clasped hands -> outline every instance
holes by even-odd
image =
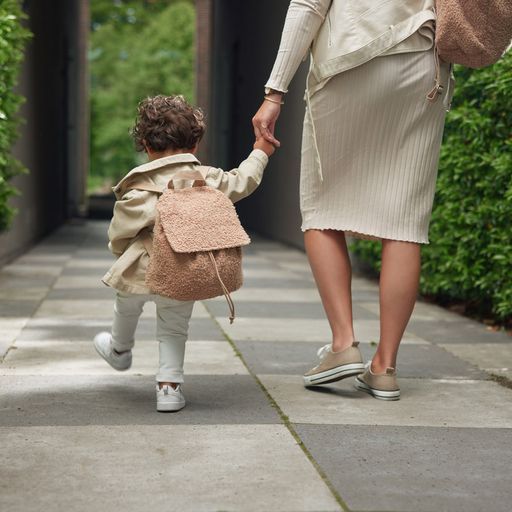
[[[256,141],[254,145],[254,149],[262,149],[269,157],[273,154],[276,148],[280,147],[280,143],[274,136],[275,125],[280,114],[282,94],[278,93],[267,95],[268,100],[264,100],[252,120]]]

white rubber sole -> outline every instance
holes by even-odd
[[[157,411],[160,412],[176,412],[184,408],[187,402],[183,401],[182,402],[164,403],[158,403],[157,401]]]
[[[390,401],[399,400],[400,398],[400,390],[390,391],[386,391],[378,390],[369,386],[369,385],[357,378],[356,378],[354,384],[355,388],[361,391],[365,392],[369,394],[375,398],[382,400]]]
[[[308,376],[303,376],[304,385],[307,387],[334,382],[352,376],[358,375],[364,372],[365,368],[364,363],[352,363],[333,368],[317,374]]]

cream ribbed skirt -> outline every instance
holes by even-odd
[[[428,243],[428,229],[434,196],[439,156],[446,111],[442,96],[434,104],[426,99],[426,94],[432,89],[435,73],[434,51],[424,51],[378,57],[360,66],[331,78],[324,87],[310,97],[310,111],[306,109],[302,144],[301,193],[302,230],[315,229],[342,230],[358,236]],[[441,77],[446,95],[449,70],[447,65],[441,64]]]

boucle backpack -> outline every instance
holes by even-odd
[[[168,183],[168,188],[164,191],[145,184],[134,184],[130,188],[153,191],[161,194],[157,203],[157,210],[152,242],[149,236],[141,238],[151,259],[145,277],[146,285],[152,293],[182,301],[203,300],[224,295],[229,305],[231,324],[235,316],[234,305],[229,293],[240,288],[243,282],[242,269],[242,247],[250,243],[250,239],[241,225],[234,206],[230,199],[219,190],[206,186],[202,173],[198,171],[180,172]],[[194,180],[191,187],[176,189],[173,183],[178,180]]]
[[[436,0],[437,19],[436,24],[436,45],[439,55],[444,61],[462,65],[473,68],[478,68],[487,66],[497,62],[510,45],[512,36],[512,0]]]

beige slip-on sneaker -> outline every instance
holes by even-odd
[[[365,367],[363,361],[362,356],[358,347],[359,342],[354,342],[351,346],[340,352],[333,352],[330,344],[324,346],[318,350],[317,355],[320,359],[319,364],[306,373],[303,377],[305,387],[329,383],[362,373]]]
[[[400,397],[400,389],[397,382],[397,374],[395,368],[387,368],[385,373],[379,374],[372,373],[371,368],[371,361],[366,365],[366,369],[363,374],[356,377],[355,384],[356,389],[366,392],[378,399],[385,400],[398,400]]]

